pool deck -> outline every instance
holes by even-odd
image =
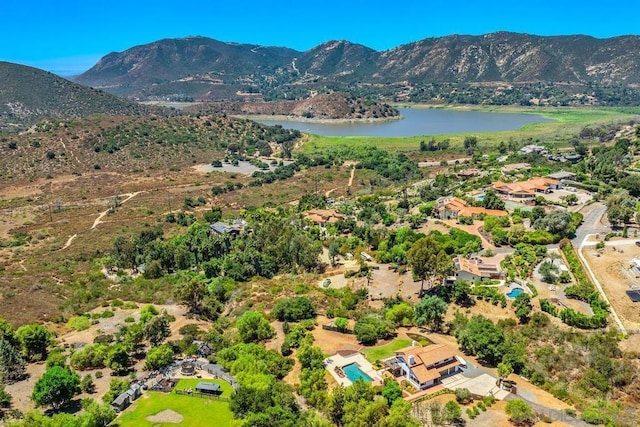
[[[356,363],[362,371],[372,378],[373,382],[371,384],[375,386],[378,385],[382,385],[382,377],[365,358],[360,352],[354,352],[349,354],[345,353],[342,354],[338,353],[324,360],[325,367],[335,380],[339,384],[345,387],[351,386],[352,382],[349,378],[339,376],[335,370],[336,367],[341,368],[352,363]]]

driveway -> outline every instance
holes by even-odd
[[[465,373],[460,373],[449,377],[442,380],[442,385],[447,388],[453,390],[461,388],[466,388],[473,394],[483,396],[493,395],[495,397],[500,400],[505,400],[509,393],[508,391],[500,389],[496,384],[497,379],[485,372],[477,376],[466,376]]]
[[[571,241],[574,248],[579,248],[582,243],[589,234],[599,234],[597,233],[605,234],[611,231],[610,227],[602,223],[602,218],[606,211],[606,206],[599,202],[583,207],[580,211],[584,216],[582,225],[576,230],[576,235]]]

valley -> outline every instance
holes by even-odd
[[[538,36],[507,31],[480,35],[432,37],[379,50],[346,41],[328,41],[306,50],[220,41],[202,36],[163,39],[110,53],[71,81],[32,67],[0,61],[0,356],[0,424],[10,427],[204,425],[263,427],[575,426],[636,426],[640,415],[640,316],[640,102],[638,60],[640,37]]]

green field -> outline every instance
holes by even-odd
[[[366,358],[369,362],[373,363],[376,361],[385,359],[393,356],[394,352],[400,349],[410,346],[413,340],[407,339],[399,338],[394,340],[388,344],[365,349],[364,352]]]
[[[174,392],[168,394],[154,391],[147,391],[112,423],[113,426],[128,427],[149,426],[147,427],[173,426],[177,425],[191,427],[206,425],[212,425],[224,427],[241,425],[240,420],[235,420],[227,402],[193,396],[179,395]],[[178,390],[193,388],[200,381],[212,382],[220,385],[223,391],[222,396],[229,397],[234,389],[226,382],[222,380],[183,379],[175,386]],[[146,419],[165,410],[172,410],[185,417],[180,424],[165,422],[151,422]]]
[[[575,108],[565,107],[550,108],[540,107],[523,108],[515,107],[478,107],[464,110],[493,112],[500,113],[521,113],[540,114],[555,121],[550,122],[531,124],[526,125],[519,129],[508,131],[477,133],[443,134],[434,136],[436,140],[450,139],[452,150],[460,150],[465,136],[473,135],[478,136],[480,149],[495,145],[502,141],[515,140],[529,140],[562,145],[566,144],[570,137],[578,134],[582,128],[588,125],[597,125],[629,121],[640,114],[640,109]],[[385,150],[402,151],[406,152],[418,150],[420,142],[428,136],[398,137],[351,137],[308,135],[302,146],[302,151],[309,153],[320,152],[335,146],[348,145],[356,147],[360,146],[373,145]]]

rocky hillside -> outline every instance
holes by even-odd
[[[579,35],[546,37],[504,32],[499,32],[480,36],[451,36],[439,38],[431,38],[398,47],[381,53],[378,62],[379,67],[377,80],[402,78],[414,82],[461,82],[503,81],[508,82],[540,81],[555,82],[559,81],[583,83],[591,82],[604,83],[640,83],[640,36],[630,36],[602,39]]]
[[[191,167],[195,162],[206,163],[230,150],[240,154],[253,154],[257,151],[276,149],[285,142],[294,142],[301,135],[297,131],[265,126],[249,120],[203,115],[197,116],[162,117],[156,116],[136,117],[110,116],[102,115],[79,119],[57,120],[46,120],[19,134],[4,134],[0,142],[0,182],[5,184],[27,180],[71,174],[77,175],[98,172],[148,174]]]
[[[527,84],[536,83],[560,85],[585,86],[583,93],[593,93],[586,87],[596,85],[633,87],[640,84],[640,36],[630,36],[602,39],[579,35],[546,37],[504,32],[477,36],[456,35],[427,39],[379,52],[364,46],[344,41],[331,41],[304,52],[284,48],[220,42],[203,37],[163,40],[105,56],[92,68],[77,78],[79,83],[103,88],[111,92],[140,99],[171,98],[190,100],[241,100],[247,92],[268,99],[306,98],[311,90],[323,89],[344,90],[372,95],[384,93],[390,84],[400,87],[393,95],[423,85],[478,84],[501,82],[508,84]]]
[[[288,66],[299,53],[292,49],[233,43],[226,43],[203,37],[190,37],[181,39],[165,39],[145,45],[137,46],[120,53],[111,53],[102,58],[94,67],[74,79],[76,82],[93,87],[101,87],[118,94],[118,89],[127,86],[132,87],[132,91],[124,91],[131,94],[137,88],[155,85],[169,85],[178,90],[195,91],[194,85],[206,88],[219,86],[237,82],[241,79],[251,82],[255,74],[271,75]],[[139,92],[140,98],[154,94],[150,92]]]
[[[304,100],[292,101],[257,102],[219,102],[195,105],[186,109],[187,111],[237,115],[282,115],[300,117],[312,119],[376,119],[391,118],[399,116],[398,110],[388,105],[376,102],[369,102],[345,93],[334,92],[327,94],[320,94]]]
[[[99,113],[115,115],[137,115],[149,113],[148,108],[101,91],[82,86],[42,70],[22,65],[5,62],[0,62],[0,118],[0,129],[19,129],[42,118],[63,117],[82,117]]]

